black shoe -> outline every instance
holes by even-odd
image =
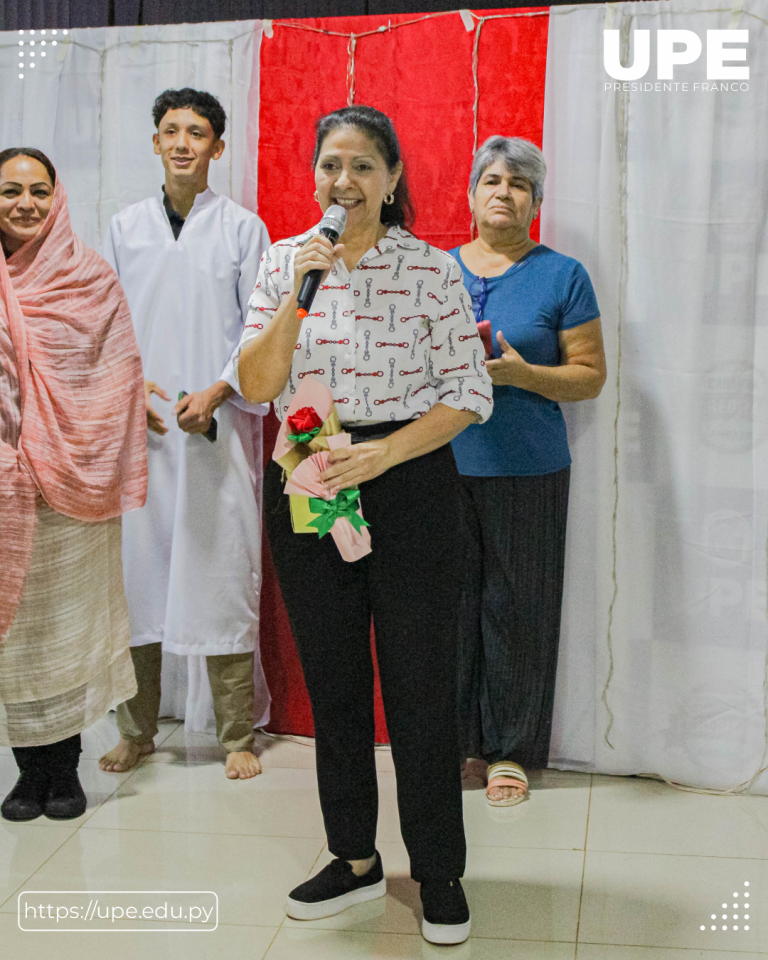
[[[35,819],[43,814],[48,787],[48,779],[42,771],[34,769],[22,771],[15,786],[5,799],[0,809],[3,819],[10,821],[27,821]]]
[[[366,874],[360,877],[355,876],[350,865],[346,860],[334,859],[316,876],[292,890],[286,901],[286,910],[289,917],[301,920],[314,920],[332,916],[355,904],[386,896],[386,882],[384,878],[381,858],[377,850],[375,864]]]
[[[85,813],[87,805],[87,799],[76,772],[72,774],[57,777],[49,783],[44,809],[45,816],[54,820],[67,820],[76,818]]]
[[[80,735],[75,736],[48,746],[48,790],[45,801],[44,812],[49,819],[58,820],[69,820],[81,816],[86,810],[87,800],[79,779],[77,771],[81,749]]]
[[[422,934],[427,941],[437,944],[456,944],[464,942],[470,936],[471,920],[468,905],[459,879],[450,880],[434,879],[422,881],[420,893],[423,909]]]

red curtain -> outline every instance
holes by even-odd
[[[415,233],[444,250],[469,241],[470,220],[466,193],[472,158],[474,89],[471,57],[476,34],[467,32],[458,13],[437,17],[358,40],[355,57],[355,103],[375,106],[392,118],[401,141],[407,177],[416,210]],[[320,211],[313,200],[314,182],[311,164],[316,118],[347,104],[347,38],[311,32],[281,25],[283,21],[274,23],[274,36],[262,40],[260,72],[258,211],[274,240],[301,233],[319,219]],[[540,145],[542,138],[548,15],[489,20],[482,25],[478,54],[478,145],[490,135],[522,136]],[[273,700],[270,731],[313,735],[311,712],[301,670],[268,548],[265,542],[261,612],[261,653]],[[286,21],[344,33],[365,31],[414,19],[414,14],[388,17],[358,17]],[[388,741],[377,677],[376,684],[377,742]],[[265,425],[265,460],[271,455],[278,423],[272,414]],[[481,15],[525,13],[520,8],[476,11]],[[533,237],[538,240],[538,220]]]

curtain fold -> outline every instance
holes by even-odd
[[[706,53],[694,64],[676,68],[675,81],[690,81],[690,91],[606,91],[602,52],[606,7],[551,9],[543,147],[549,168],[542,211],[542,241],[584,262],[596,286],[608,348],[610,378],[599,401],[565,406],[573,459],[564,614],[552,759],[558,766],[623,774],[649,773],[699,786],[723,790],[749,782],[766,761],[766,535],[768,524],[768,403],[766,322],[768,301],[768,180],[766,173],[768,55],[765,0],[749,0],[738,27],[749,30],[749,90],[711,93],[692,86],[706,81]],[[732,12],[666,0],[612,6],[613,29],[685,29],[706,40],[707,29],[727,29]],[[768,775],[751,784],[752,792],[768,793]],[[646,81],[656,81],[654,57]]]

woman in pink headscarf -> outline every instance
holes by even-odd
[[[81,731],[118,703],[134,695],[136,688],[129,649],[128,613],[122,584],[120,515],[143,505],[146,489],[145,411],[142,371],[127,304],[117,278],[105,261],[75,236],[70,225],[65,192],[47,156],[32,148],[0,151],[0,450],[0,743],[11,745],[20,770],[19,780],[1,806],[7,820],[30,820],[44,813],[51,819],[71,819],[85,812],[86,799],[77,775]]]

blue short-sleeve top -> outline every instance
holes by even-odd
[[[495,336],[500,331],[509,344],[529,363],[556,367],[561,361],[558,335],[560,331],[573,328],[598,318],[599,308],[589,276],[580,262],[556,252],[544,245],[538,245],[498,277],[487,278],[487,296],[482,317],[491,323],[494,357],[502,356]],[[470,476],[534,476],[560,471],[571,464],[565,421],[559,404],[538,394],[509,385],[493,387],[494,412],[485,424],[473,423],[453,440],[452,445],[460,474]],[[479,278],[466,267],[460,256],[460,247],[449,251],[461,265],[467,290]]]

